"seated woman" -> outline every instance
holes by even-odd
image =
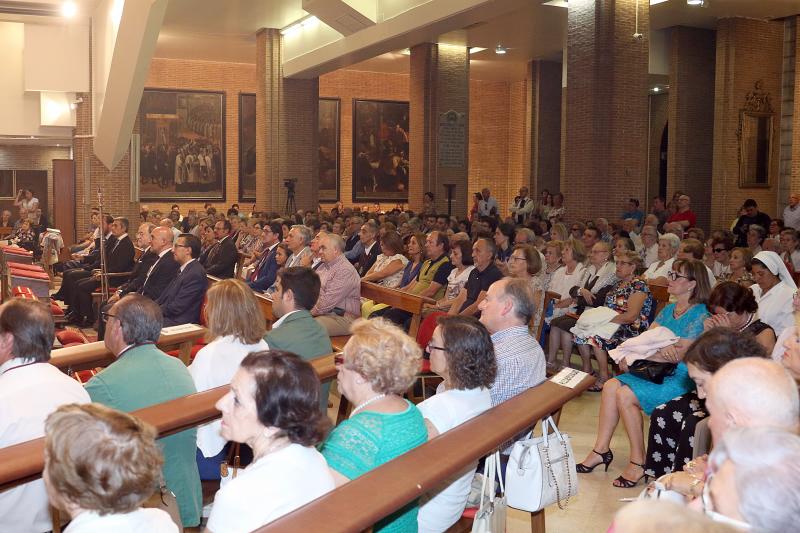
[[[401,239],[396,232],[388,232],[381,238],[380,243],[381,252],[376,259],[374,264],[362,278],[362,280],[372,282],[385,287],[394,288],[400,287],[403,275],[403,271],[408,261],[403,252],[403,244]]]
[[[285,351],[273,350],[251,353],[245,357],[231,382],[231,390],[215,404],[222,413],[222,438],[249,445],[254,451],[254,461],[216,492],[206,531],[212,533],[252,531],[300,507],[333,489],[336,485],[324,459],[315,447],[324,437],[331,424],[319,409],[320,381],[311,365],[296,355]]]
[[[419,404],[430,439],[442,434],[491,408],[490,388],[494,382],[497,368],[491,337],[485,327],[475,317],[446,316],[440,318],[427,349],[431,355],[431,370],[444,379],[437,388],[436,394]],[[458,521],[465,507],[477,463],[476,461],[463,469],[458,478],[450,483],[446,483],[422,497],[418,518],[419,532],[443,532]]]
[[[417,343],[396,326],[384,319],[358,319],[351,327],[351,337],[342,351],[341,362],[337,362],[337,382],[340,392],[354,407],[349,418],[336,427],[322,446],[322,452],[330,467],[337,485],[341,485],[422,444],[427,440],[427,430],[421,413],[418,408],[403,398],[403,394],[415,380],[420,367],[421,351]],[[418,505],[414,501],[376,523],[373,531],[414,531],[417,527]]]
[[[753,255],[749,248],[741,247],[736,247],[731,250],[730,254],[729,269],[729,273],[723,275],[720,280],[728,281],[732,281],[740,284],[746,287],[750,287],[754,283],[751,271]]]
[[[595,307],[605,302],[605,294],[612,283],[616,282],[616,266],[612,260],[610,244],[604,241],[598,241],[592,248],[589,259],[589,263],[581,283],[570,289],[570,296],[576,305],[576,315],[580,315],[586,307]],[[578,322],[574,314],[568,314],[552,320],[549,334],[547,358],[547,365],[549,369],[554,371],[569,365],[573,347],[573,336],[570,330]],[[591,373],[591,358],[583,359],[582,371]],[[563,361],[559,364],[556,360],[559,347],[562,351]]]
[[[575,310],[575,303],[569,292],[572,287],[579,285],[584,276],[586,253],[582,241],[570,240],[564,243],[561,258],[564,267],[556,271],[551,280],[548,290],[558,294],[559,296],[554,305],[551,318],[549,317],[548,322]]]
[[[712,290],[707,303],[707,309],[713,315],[704,321],[704,331],[708,331],[716,327],[727,327],[751,336],[764,347],[768,354],[775,348],[776,334],[772,327],[761,321],[757,315],[759,308],[752,291],[734,282],[721,282]]]
[[[540,274],[542,269],[541,256],[534,246],[525,244],[514,246],[512,254],[509,259],[509,277],[527,280],[530,285],[534,295],[534,300],[536,311],[530,322],[538,326],[543,309],[544,297],[545,292],[542,286]]]
[[[497,247],[496,262],[498,268],[505,272],[508,260],[513,250],[513,243],[515,228],[513,224],[507,223],[503,223],[498,225],[493,235],[494,241]]]
[[[404,269],[399,287],[405,287],[417,278],[422,264],[424,261],[424,254],[426,239],[425,234],[419,233],[415,233],[408,236],[405,243],[406,254],[409,260]]]
[[[278,268],[279,273],[285,266],[289,260],[292,255],[292,253],[287,244],[283,243],[278,244],[275,250],[275,258]],[[269,295],[273,294],[276,290],[276,285],[273,283],[265,292]]]
[[[651,414],[645,468],[645,475],[656,477],[682,469],[693,457],[693,439],[697,422],[708,416],[705,406],[706,391],[705,386],[716,371],[731,360],[743,357],[766,357],[769,352],[751,334],[728,327],[715,326],[710,323],[719,315],[706,319],[706,325],[711,327],[690,345],[683,360],[687,367],[688,374],[696,386],[696,390],[692,390],[656,407]]]
[[[266,333],[265,322],[254,317],[261,317],[261,311],[252,290],[242,280],[226,279],[213,284],[208,291],[205,313],[209,331],[207,337],[212,341],[200,350],[188,368],[198,392],[229,384],[241,362],[248,353],[267,350],[269,345],[262,339]],[[199,427],[197,433],[197,462],[201,479],[210,480],[220,479],[220,463],[225,459],[227,451],[226,440],[220,436],[221,421],[216,421]]]
[[[613,254],[615,258],[625,252],[630,251],[636,251],[634,243],[631,238],[622,236],[618,236],[614,241]]]
[[[429,305],[432,310],[448,311],[453,301],[465,285],[474,267],[474,261],[472,257],[472,243],[468,241],[460,240],[452,243],[449,257],[453,268],[448,276],[448,282],[444,297],[437,301],[435,305]]]
[[[758,304],[759,316],[764,322],[772,327],[776,333],[780,334],[783,330],[794,325],[794,319],[791,310],[791,303],[793,295],[798,288],[777,252],[763,251],[754,256],[751,269],[755,283],[751,288]]]
[[[543,254],[545,261],[544,269],[541,271],[542,285],[544,290],[549,292],[553,277],[557,271],[563,267],[561,260],[564,242],[560,241],[549,241],[545,246]]]
[[[622,418],[630,445],[630,461],[623,474],[614,481],[614,486],[625,488],[633,487],[645,476],[644,469],[645,450],[640,409],[650,416],[655,407],[690,390],[693,386],[685,364],[681,362],[686,350],[693,340],[702,333],[703,321],[709,316],[705,306],[710,290],[705,266],[700,260],[676,260],[670,273],[668,291],[677,301],[669,304],[659,313],[651,327],[665,326],[680,338],[677,344],[660,349],[650,360],[658,362],[678,363],[674,373],[664,379],[663,384],[657,384],[626,373],[609,380],[603,387],[597,437],[592,451],[577,468],[579,473],[590,473],[598,464],[604,464],[607,469],[614,458],[609,447],[617,422]],[[627,373],[627,368],[623,361],[619,367]]]
[[[659,238],[658,243],[658,251],[657,260],[652,263],[647,269],[642,276],[646,281],[661,285],[665,285],[668,283],[667,274],[672,268],[672,264],[680,246],[680,239],[672,233],[666,233]]]
[[[10,238],[19,246],[30,251],[34,251],[36,240],[36,235],[34,230],[32,229],[30,220],[26,218],[27,219],[22,220],[20,224],[12,233]]]
[[[724,280],[731,274],[731,252],[734,247],[733,240],[729,237],[717,237],[711,239],[711,250],[714,258],[712,269],[715,276],[718,280]]]
[[[69,515],[71,521],[64,533],[89,533],[105,531],[145,531],[155,533],[178,533],[178,527],[164,510],[141,507],[159,485],[163,457],[155,438],[157,434],[155,428],[133,416],[96,403],[64,405],[48,416],[45,426],[45,463],[42,475],[51,504]]]
[[[624,341],[637,335],[648,328],[652,310],[655,303],[646,282],[636,276],[635,272],[642,260],[636,251],[625,251],[616,257],[616,281],[607,292],[604,305],[619,314],[611,320],[620,326],[609,340],[599,336],[587,337],[574,337],[574,341],[578,346],[584,367],[590,366],[592,353],[597,358],[599,378],[596,384],[588,390],[595,392],[604,391],[604,385],[608,379],[608,351],[615,348]]]
[[[780,255],[790,273],[800,272],[800,234],[793,228],[785,229],[780,232]]]

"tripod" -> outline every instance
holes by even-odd
[[[287,195],[285,207],[285,214],[293,215],[297,211],[295,197],[295,192],[294,183],[289,186],[287,184]]]

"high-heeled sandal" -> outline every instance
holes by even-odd
[[[601,464],[605,465],[605,471],[607,472],[610,465],[613,460],[613,452],[609,449],[607,452],[601,453],[593,449],[592,452],[596,454],[602,458],[602,462],[592,466],[588,466],[581,463],[576,464],[576,471],[579,473],[591,473],[595,468]]]
[[[587,389],[588,392],[602,392],[604,385],[608,380],[608,378],[604,379],[602,378],[598,378],[594,385]]]
[[[626,478],[621,475],[615,479],[612,485],[618,488],[632,488],[638,485],[640,481],[644,480],[645,485],[646,485],[650,476],[644,473],[640,477],[635,480],[630,480]],[[644,465],[630,461],[630,464],[640,467],[644,471]]]

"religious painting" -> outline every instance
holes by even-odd
[[[363,100],[353,100],[353,202],[373,202],[386,201],[406,204],[408,200],[409,168],[409,102]]]
[[[336,98],[319,98],[318,153],[319,166],[318,175],[318,181],[319,185],[318,196],[320,202],[337,202],[339,198],[339,174],[340,170],[339,159],[340,127],[340,100]]]
[[[140,150],[140,197],[142,201],[191,200],[225,200],[225,94],[220,92],[156,89],[145,89],[140,103],[139,116],[141,141]]]
[[[256,95],[251,93],[240,93],[239,98],[239,201],[244,202],[255,202],[256,198]]]

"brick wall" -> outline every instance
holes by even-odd
[[[763,211],[774,216],[778,189],[779,127],[783,33],[783,23],[731,18],[719,20],[717,31],[713,144],[713,174],[711,216],[711,227],[726,227],[737,214],[739,207],[747,197],[755,199]],[[747,93],[752,91],[757,80],[763,80],[763,90],[771,94],[776,115],[774,121],[772,163],[770,185],[765,188],[739,188],[738,143],[736,132],[739,124],[739,110],[744,106]]]
[[[800,38],[797,33],[800,26],[800,16],[795,17],[795,66],[794,71],[795,75],[794,86],[792,126],[792,154],[791,177],[791,186],[793,191],[800,191]]]
[[[46,203],[48,220],[52,220],[53,190],[53,159],[70,159],[70,147],[40,146],[12,145],[0,145],[0,169],[27,170],[47,170],[47,191],[35,191],[36,196]]]
[[[472,80],[470,84],[471,94],[469,149],[470,153],[469,168],[469,196],[487,186],[502,208],[508,205],[509,174],[510,124],[509,116],[510,108],[509,103],[510,87],[508,83],[488,81]],[[472,204],[471,198],[469,204],[470,208]]]

